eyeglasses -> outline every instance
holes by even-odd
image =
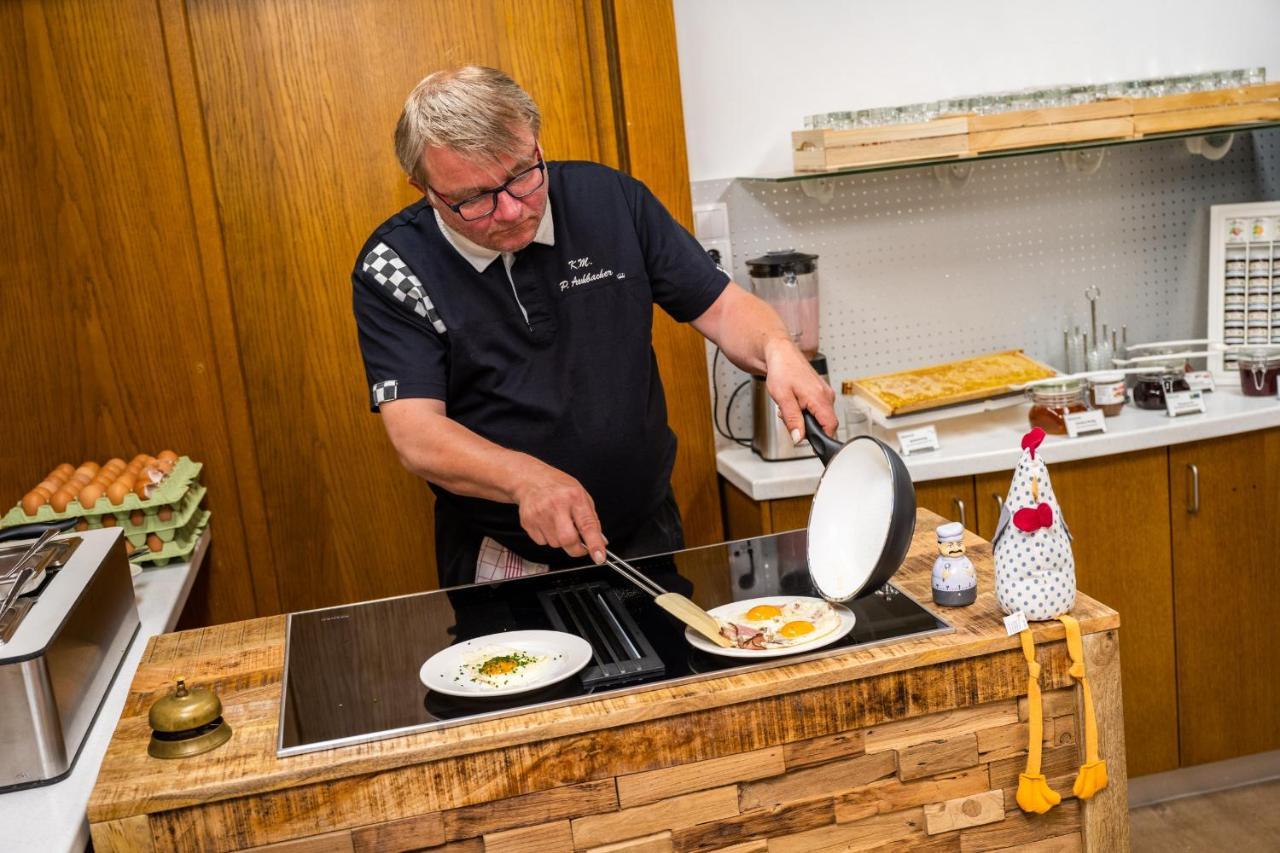
[[[538,190],[544,184],[546,165],[536,145],[537,161],[530,167],[514,175],[501,185],[489,190],[485,190],[457,203],[451,203],[440,193],[428,184],[428,188],[451,210],[466,221],[475,221],[491,215],[496,209],[498,194],[504,192],[516,199],[527,197]]]

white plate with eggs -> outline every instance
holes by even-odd
[[[419,675],[422,682],[431,691],[463,698],[491,698],[520,694],[552,685],[572,676],[585,667],[593,658],[593,649],[587,641],[575,635],[551,630],[519,630],[483,636],[455,644],[435,654],[422,665]]]
[[[855,616],[848,607],[813,597],[780,595],[732,602],[706,611],[723,625],[727,623],[765,633],[764,648],[719,647],[690,629],[686,629],[686,638],[693,647],[711,654],[739,658],[769,658],[811,651],[832,644],[849,633],[855,625]]]

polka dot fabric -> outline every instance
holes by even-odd
[[[1006,615],[1022,610],[1030,621],[1047,621],[1070,611],[1075,603],[1076,584],[1070,537],[1042,458],[1032,456],[1032,451],[1025,449],[1016,470],[1005,502],[1001,528],[997,532],[994,549],[997,601]],[[1007,521],[1018,510],[1039,505],[1046,502],[1053,510],[1053,523],[1048,527],[1026,533]],[[1033,479],[1038,489],[1038,501],[1033,490]]]

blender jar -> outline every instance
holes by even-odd
[[[777,311],[792,339],[807,358],[812,359],[818,354],[818,284],[816,268],[817,255],[787,249],[768,252],[764,255],[747,261],[753,292]]]

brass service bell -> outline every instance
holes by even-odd
[[[207,687],[188,688],[184,678],[178,677],[174,691],[154,702],[148,714],[152,733],[147,753],[153,757],[166,759],[189,757],[209,751],[225,743],[231,736],[232,730],[222,717],[222,705],[216,694]]]

